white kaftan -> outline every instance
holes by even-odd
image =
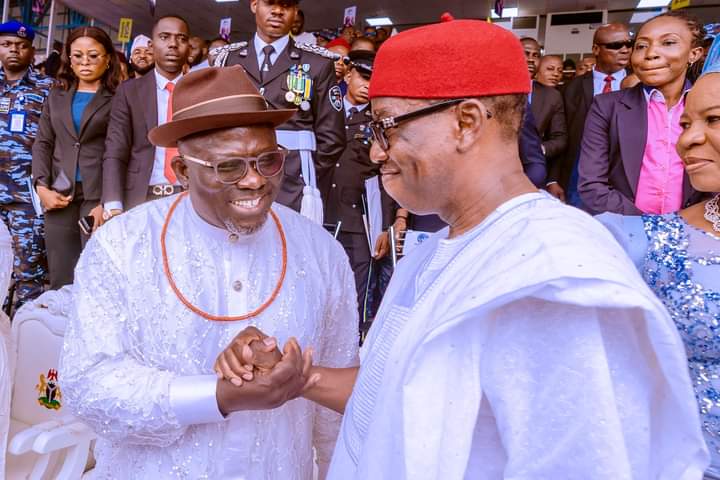
[[[329,462],[341,417],[304,399],[296,399],[275,410],[235,412],[223,420],[215,399],[216,378],[212,369],[216,357],[245,326],[254,325],[283,344],[293,335],[303,348],[314,347],[316,362],[340,367],[357,365],[358,326],[353,275],[343,249],[326,231],[281,205],[272,206],[282,222],[288,245],[287,273],[280,295],[270,307],[253,320],[234,322],[210,322],[186,309],[171,290],[161,263],[160,231],[173,197],[147,203],[109,222],[93,235],[82,255],[75,273],[75,310],[68,323],[60,369],[67,406],[98,433],[94,478],[166,479],[312,479],[312,446],[316,445],[321,469]],[[181,200],[170,222],[167,239],[168,257],[175,282],[186,298],[209,314],[240,315],[257,308],[270,296],[281,273],[281,242],[275,223],[270,218],[258,232],[231,240],[227,231],[210,226],[197,215],[188,197]]]
[[[539,192],[518,197],[504,204],[477,227],[457,238],[447,240],[447,230],[441,231],[400,262],[361,353],[361,369],[345,414],[328,478],[340,480],[361,479],[434,479],[662,480],[700,479],[708,459],[701,432],[682,343],[667,313],[647,287],[613,237],[594,219]]]

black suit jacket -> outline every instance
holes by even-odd
[[[567,130],[565,118],[565,114],[562,95],[557,89],[543,85],[537,82],[533,82],[533,87],[531,109],[535,118],[537,128],[542,141],[545,155],[550,165],[559,155],[563,154],[567,146]]]
[[[105,139],[113,94],[101,87],[88,104],[83,113],[79,133],[75,128],[72,116],[72,103],[76,88],[65,90],[57,86],[51,91],[40,119],[37,136],[33,148],[32,172],[35,185],[43,185],[51,189],[61,170],[72,184],[72,191],[74,195],[76,171],[79,167],[82,180],[83,195],[86,200],[100,200],[102,195],[103,157],[105,149]]]
[[[549,181],[557,181],[563,188],[567,190],[572,171],[578,160],[586,117],[593,101],[594,90],[593,83],[593,72],[589,71],[585,74],[572,80],[564,89],[563,96],[568,137],[565,153],[555,162],[551,166],[549,177]]]
[[[531,108],[527,107],[525,111],[519,135],[519,153],[524,172],[534,185],[539,188],[545,186],[545,181],[547,174],[546,159],[542,151],[542,142],[536,126],[536,122]]]
[[[345,148],[344,114],[341,95],[334,100],[339,100],[339,108],[334,108],[330,92],[336,85],[333,61],[317,54],[304,51],[296,47],[292,39],[280,54],[261,82],[258,61],[253,39],[249,40],[247,47],[231,54],[228,59],[226,65],[241,65],[266,99],[272,109],[298,108],[284,98],[288,91],[287,78],[292,65],[308,66],[308,74],[312,79],[312,96],[310,100],[310,109],[306,111],[299,109],[295,115],[285,123],[277,127],[278,130],[305,131],[313,131],[316,138],[316,151],[313,156],[320,189],[326,190],[330,171]],[[301,167],[299,153],[295,151],[288,155],[285,165],[285,176],[281,192],[277,201],[299,211],[304,183],[301,174]]]
[[[372,163],[369,156],[370,144],[370,136],[367,130],[368,125],[372,120],[371,107],[367,106],[364,110],[352,114],[346,121],[346,135],[347,145],[340,158],[333,167],[326,201],[325,222],[333,225],[342,220],[341,231],[356,233],[364,233],[365,229],[362,217],[364,211],[362,197],[365,192],[365,180],[379,174],[379,165]]]
[[[122,83],[113,99],[105,146],[105,153],[103,165],[103,203],[110,201],[122,201],[125,211],[145,202],[154,161],[155,148],[148,139],[147,133],[158,124],[156,80],[152,71],[142,77]]]

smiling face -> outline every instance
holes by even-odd
[[[260,175],[253,167],[249,168],[247,174],[236,183],[229,185],[223,184],[216,178],[214,169],[188,161],[174,159],[173,166],[177,176],[188,187],[193,206],[199,215],[210,224],[223,229],[235,229],[242,233],[251,233],[261,227],[266,220],[271,206],[278,194],[283,177],[282,171],[273,177],[267,178]],[[270,126],[250,126],[219,130],[189,138],[179,142],[180,153],[214,163],[236,157],[255,157],[262,153],[278,150],[274,129]]]
[[[587,56],[582,59],[577,65],[576,70],[576,76],[580,76],[592,70],[595,65],[596,61],[594,56]]]
[[[380,165],[380,171],[384,188],[401,206],[417,214],[439,213],[445,203],[443,196],[451,182],[452,171],[447,166],[447,149],[452,150],[452,132],[453,108],[448,108],[401,123],[395,128],[387,129],[385,133],[390,144],[386,152],[380,148],[377,141],[373,142],[369,156],[373,162]],[[394,117],[429,106],[427,102],[420,100],[383,97],[371,99],[374,120],[394,116]]]
[[[701,192],[720,192],[720,72],[702,76],[686,96],[685,109],[680,121],[683,130],[677,142],[677,150],[685,165],[692,187]]]
[[[290,33],[297,14],[298,7],[296,1],[284,0],[251,0],[250,4],[251,10],[255,16],[257,32],[261,39],[267,43],[271,43],[276,40]]]
[[[131,53],[131,57],[130,59],[136,70],[142,74],[146,73],[154,67],[154,61],[152,48],[148,47],[137,46]]]
[[[702,53],[702,47],[692,47],[693,36],[685,21],[678,18],[664,16],[651,20],[642,27],[638,33],[631,59],[634,71],[643,84],[658,88],[677,82],[684,82],[688,63],[693,63],[699,59]]]

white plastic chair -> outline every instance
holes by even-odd
[[[70,286],[60,290],[46,292],[33,302],[26,303],[15,315],[12,324],[12,338],[16,351],[10,418],[10,432],[6,470],[6,480],[31,479],[75,480],[81,478],[87,464],[91,443],[95,438],[94,432],[84,424],[65,412],[62,396],[62,373],[57,370],[67,318],[70,311],[72,300]]]

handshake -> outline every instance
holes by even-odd
[[[256,328],[251,326],[241,331],[218,357],[213,367],[219,378],[216,394],[219,409],[223,415],[242,410],[260,410],[277,408],[290,400],[302,396],[320,380],[320,373],[313,372],[312,355],[312,348],[302,352],[296,338],[290,338],[280,352],[276,339],[269,337]]]

